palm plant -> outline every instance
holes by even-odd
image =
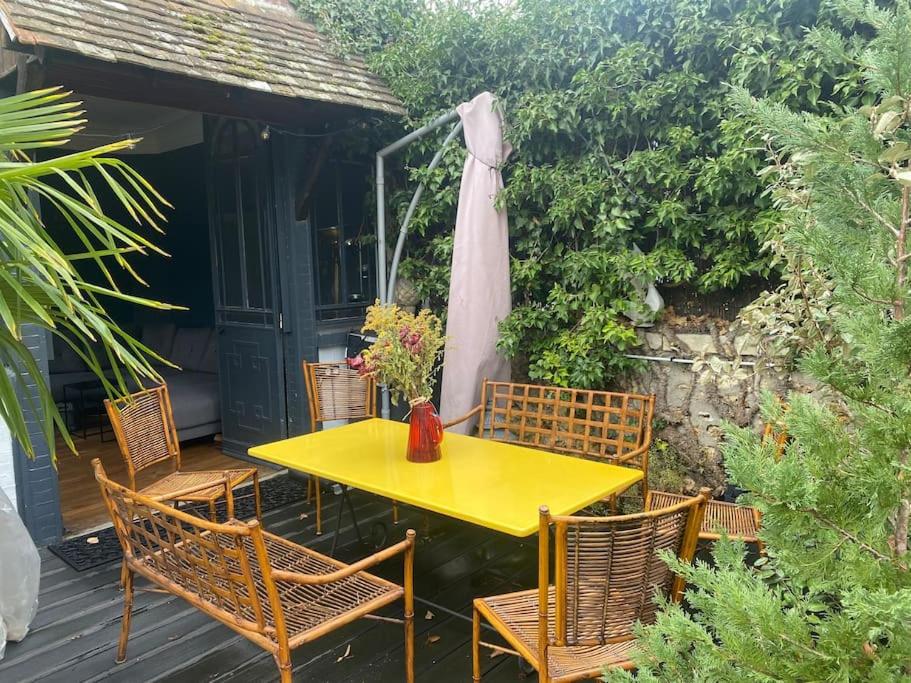
[[[0,99],[0,342],[0,361],[7,372],[0,372],[0,416],[30,456],[34,451],[17,391],[25,368],[36,385],[38,400],[27,407],[44,416],[44,435],[53,452],[55,426],[71,450],[76,450],[49,389],[21,335],[22,326],[30,324],[43,327],[72,348],[101,381],[108,394],[121,394],[142,378],[159,379],[149,360],[164,360],[127,333],[105,312],[104,301],[114,298],[145,306],[170,309],[175,307],[129,295],[116,283],[115,272],[145,284],[126,258],[132,254],[166,254],[145,235],[143,225],[161,233],[162,208],[169,205],[146,180],[122,160],[109,156],[133,146],[137,140],[123,140],[88,150],[41,160],[30,158],[32,152],[62,146],[85,125],[82,109],[61,88],[49,88]],[[106,187],[136,224],[131,228],[106,215],[93,187]],[[79,250],[69,254],[53,235],[68,231],[78,239]],[[90,282],[79,272],[92,262],[101,274],[98,282]],[[53,210],[54,231],[39,210],[39,201]],[[101,366],[105,355],[113,371],[107,377]]]

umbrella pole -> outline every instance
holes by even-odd
[[[407,232],[407,228],[424,188],[424,183],[420,184],[413,197],[398,237],[391,272],[387,275],[386,260],[386,222],[385,199],[385,158],[432,131],[458,118],[458,112],[452,110],[377,152],[376,157],[377,230],[377,271],[379,299],[383,303],[390,303],[394,294],[394,288],[399,261]],[[438,164],[447,145],[454,139],[461,129],[461,120],[452,130],[431,162],[430,171]],[[388,388],[382,385],[381,416],[387,420],[390,416],[390,397]]]

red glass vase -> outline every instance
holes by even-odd
[[[441,420],[432,402],[424,401],[411,406],[409,437],[407,451],[407,460],[416,463],[427,463],[436,461],[441,458],[441,452],[440,445],[443,439],[443,429]]]

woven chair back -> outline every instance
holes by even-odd
[[[657,593],[678,600],[683,586],[661,557],[661,551],[667,551],[687,561],[693,557],[706,499],[700,496],[673,506],[652,512],[602,518],[568,517],[553,517],[555,551],[554,555],[555,643],[559,645],[597,645],[628,639],[636,622],[653,623],[659,608],[655,600]]]
[[[210,615],[237,625],[240,629],[266,635],[273,632],[268,627],[267,617],[272,611],[264,581],[269,574],[261,570],[265,554],[262,532],[258,522],[218,524],[175,509],[166,504],[136,493],[108,479],[98,459],[92,464],[128,566],[138,573],[166,587]],[[263,549],[261,558],[257,552],[258,547]]]
[[[348,367],[345,361],[338,362],[314,363],[303,362],[302,366],[307,391],[311,417],[311,432],[324,422],[334,420],[354,420],[376,417],[376,385],[374,379],[360,377],[356,371]]]
[[[641,447],[649,439],[654,403],[654,396],[488,381],[482,387],[482,411],[479,429],[481,438],[517,443],[551,451],[602,460],[613,461]],[[631,461],[623,464],[641,466],[641,462]]]
[[[105,400],[105,405],[121,452],[126,462],[132,488],[136,488],[135,476],[140,470],[173,458],[175,470],[180,468],[180,451],[167,386],[161,385],[112,400]]]

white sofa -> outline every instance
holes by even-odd
[[[172,323],[144,324],[140,337],[143,343],[178,365],[180,370],[163,366],[157,368],[168,386],[178,437],[182,441],[214,435],[221,431],[220,397],[217,369],[216,336],[213,328],[203,327],[176,328]],[[51,387],[55,402],[63,403],[64,386],[96,378],[82,361],[68,346],[55,338],[53,359],[49,363]]]

